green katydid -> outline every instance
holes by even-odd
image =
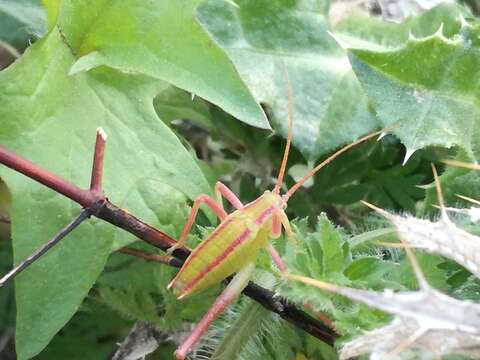
[[[177,245],[169,250],[170,253],[175,248],[184,246],[201,204],[207,205],[219,218],[221,222],[210,235],[193,250],[176,276],[167,287],[174,290],[179,299],[219,283],[232,274],[236,274],[208,311],[176,351],[175,355],[177,359],[184,359],[189,351],[197,342],[210,325],[236,298],[246,286],[255,268],[255,262],[260,249],[265,247],[281,272],[286,270],[279,255],[268,240],[277,238],[281,235],[282,225],[288,237],[293,234],[287,217],[284,211],[288,200],[300,187],[318,171],[341,154],[353,147],[384,132],[378,131],[363,137],[347,145],[319,164],[288,190],[284,195],[280,194],[291,144],[293,121],[293,95],[289,81],[288,97],[288,135],[281,165],[274,190],[265,193],[251,203],[244,205],[230,189],[221,182],[217,182],[215,188],[216,200],[204,194],[195,199],[190,214],[182,231]],[[226,199],[236,210],[228,215],[223,208],[222,197]]]

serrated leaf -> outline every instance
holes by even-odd
[[[343,250],[341,236],[339,232],[330,222],[326,216],[320,216],[318,223],[317,232],[319,232],[321,240],[320,244],[323,256],[323,275],[326,276],[331,273],[335,273],[342,272],[345,267],[345,258]],[[315,246],[316,242],[311,245]]]
[[[442,25],[444,35],[449,38],[458,33],[461,26],[460,21],[461,16],[468,17],[471,15],[466,8],[453,2],[446,2],[435,7],[416,16],[410,16],[400,23],[389,21],[385,21],[377,17],[369,16],[356,12],[345,18],[335,25],[334,30],[335,38],[346,45],[360,48],[381,49],[387,47],[396,47],[402,45],[411,35],[418,38],[433,35]]]
[[[298,221],[294,222],[295,232],[295,243],[287,243],[286,258],[286,267],[292,271],[299,271],[310,276],[334,277],[343,272],[349,260],[345,256],[343,248],[344,243],[341,231],[332,224],[324,214],[319,216],[316,231],[312,233],[308,233],[306,221]]]
[[[156,116],[152,104],[153,98],[166,85],[145,77],[126,75],[104,68],[85,74],[68,76],[68,72],[75,59],[58,31],[54,30],[48,37],[32,46],[18,62],[0,74],[0,117],[2,121],[0,142],[8,148],[80,186],[86,186],[89,182],[92,152],[96,128],[102,125],[110,136],[106,151],[104,188],[110,199],[121,206],[128,204],[130,210],[147,222],[156,223],[155,214],[145,209],[144,202],[128,201],[140,193],[139,184],[151,178],[166,183],[193,198],[200,192],[209,192],[209,188],[198,167],[176,137]],[[109,253],[112,241],[123,232],[115,232],[112,227],[99,221],[91,220],[78,229],[16,280],[17,314],[17,353],[20,360],[37,354],[74,313],[102,269]],[[6,168],[0,168],[0,174],[13,193],[12,220],[12,231],[15,261],[19,262],[69,222],[80,210],[77,205],[50,190]]]
[[[103,0],[91,0],[89,1],[62,1],[59,7],[57,24],[61,28],[66,40],[78,58],[69,73],[74,74],[105,65],[123,72],[142,74],[165,81],[212,102],[239,119],[254,126],[268,129],[269,125],[261,107],[256,102],[226,55],[196,21],[195,12],[199,0],[187,0],[175,1],[163,0],[146,3],[140,0],[126,2]]]
[[[323,14],[326,2],[321,1],[313,3],[298,1],[243,0],[238,2],[238,9],[222,1],[208,1],[199,7],[199,19],[226,51],[237,67],[242,77],[257,100],[270,110],[275,128],[285,136],[287,127],[287,82],[285,78],[285,66],[288,70],[294,94],[294,120],[293,143],[307,158],[314,159],[377,127],[378,123],[368,107],[367,101],[356,79],[353,75],[344,52],[334,41],[328,33],[328,22]]]
[[[460,146],[470,157],[475,158],[475,142],[477,123],[480,113],[477,102],[476,84],[471,79],[476,77],[479,66],[479,49],[475,39],[477,29],[465,24],[458,34],[451,39],[444,37],[440,30],[432,36],[419,39],[411,38],[399,48],[377,50],[349,49],[349,57],[355,72],[373,105],[382,124],[387,127],[392,126],[391,131],[400,139],[407,149],[405,161],[417,150],[434,144],[445,147]]]

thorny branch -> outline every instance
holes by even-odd
[[[168,235],[142,221],[109,201],[104,195],[101,184],[103,172],[103,157],[105,149],[106,136],[101,127],[97,132],[93,163],[90,189],[85,190],[15,154],[0,145],[0,163],[36,181],[69,198],[83,207],[88,213],[128,232],[155,247],[165,251],[177,242]],[[284,298],[277,296],[273,292],[251,282],[242,292],[269,310],[276,313],[285,320],[298,327],[315,337],[327,343],[332,345],[336,336],[333,330],[290,303]],[[189,255],[190,250],[186,248],[180,248],[173,251],[173,257],[160,257],[137,250],[123,247],[122,252],[152,261],[165,263],[171,266],[180,267]],[[44,247],[50,244],[49,248],[60,240],[57,235],[54,242],[49,241]],[[42,247],[33,254],[29,259],[36,254],[40,255],[45,252]]]

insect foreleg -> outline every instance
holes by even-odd
[[[172,253],[176,249],[185,246],[186,241],[189,233],[197,215],[200,205],[204,204],[214,211],[214,212],[222,221],[227,215],[225,211],[214,199],[207,195],[201,193],[194,201],[191,211],[189,215],[186,223],[182,231],[179,239],[177,243],[173,246],[168,249],[167,253]]]
[[[217,202],[222,206],[223,209],[223,204],[222,197],[225,198],[236,210],[243,208],[243,204],[242,203],[238,198],[227,186],[220,182],[217,182],[215,186],[215,193],[217,198]]]
[[[176,359],[183,360],[188,352],[195,344],[212,323],[238,296],[248,283],[255,268],[255,263],[249,263],[243,267],[233,278],[201,320],[195,327],[184,342],[179,346],[175,353]]]
[[[267,251],[269,252],[270,256],[277,267],[281,272],[286,272],[286,267],[282,261],[280,256],[272,244],[269,243],[267,246]],[[282,228],[281,218],[279,212],[276,212],[272,218],[272,228],[270,236],[271,238],[276,239],[280,237],[281,233],[281,226]]]

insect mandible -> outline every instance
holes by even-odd
[[[179,299],[215,285],[231,275],[236,274],[204,316],[175,352],[176,359],[183,360],[211,324],[238,296],[248,283],[255,269],[255,263],[259,250],[265,247],[281,272],[287,270],[274,247],[269,242],[269,238],[276,239],[281,235],[282,226],[289,237],[293,235],[285,210],[289,198],[309,179],[318,171],[347,150],[365,141],[385,132],[385,130],[375,132],[365,136],[345,146],[316,166],[282,195],[280,191],[284,176],[291,144],[293,123],[293,93],[287,73],[288,93],[288,136],[275,187],[272,191],[266,191],[257,199],[245,205],[238,198],[227,186],[220,182],[216,183],[215,189],[216,199],[204,194],[199,195],[194,201],[192,208],[177,244],[169,250],[170,254],[175,248],[184,246],[201,204],[208,206],[220,218],[220,223],[211,234],[198,245],[191,253],[178,273],[167,287],[173,289]],[[231,214],[227,214],[223,207],[223,197],[236,209]]]

